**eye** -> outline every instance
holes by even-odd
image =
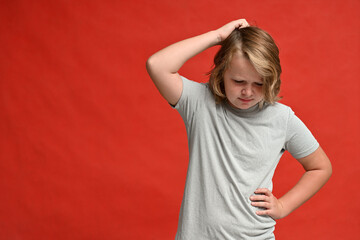
[[[263,83],[261,83],[255,82],[256,87],[257,86],[261,86],[259,87],[263,86]]]
[[[236,83],[240,83],[238,84],[245,82],[242,80],[232,80]]]

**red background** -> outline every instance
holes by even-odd
[[[359,121],[359,54],[360,4],[358,0],[279,1],[269,0],[245,1],[241,0],[223,1],[196,0],[158,1],[141,0],[131,1],[48,0],[37,1],[3,0],[0,4],[0,208],[0,239],[174,239],[185,180],[188,158],[185,128],[181,118],[160,96],[145,70],[146,59],[155,52],[171,43],[215,29],[234,19],[244,18],[269,32],[279,45],[283,70],[282,102],[291,106],[299,117],[306,123],[327,153],[333,164],[334,173],[327,185],[313,198],[286,218],[278,221],[275,232],[278,239],[357,239],[360,230],[359,211]],[[297,182],[303,171],[300,165],[286,153],[278,167],[274,181],[274,192],[279,197]],[[184,65],[180,73],[188,78],[203,82],[207,80],[204,74],[210,69],[216,47],[197,56]]]

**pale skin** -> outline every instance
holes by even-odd
[[[157,52],[148,59],[146,65],[149,74],[160,93],[170,104],[175,105],[180,98],[182,91],[182,81],[178,72],[184,63],[194,56],[207,49],[218,44],[225,39],[234,29],[250,26],[245,19],[240,19],[231,22],[217,29],[173,44]],[[263,188],[256,189],[254,193],[263,195],[254,195],[250,197],[251,203],[253,206],[265,208],[255,214],[262,215],[267,215],[275,219],[279,219],[285,217],[300,206],[315,194],[328,180],[332,173],[331,163],[321,146],[311,154],[303,158],[297,159],[303,167],[305,171],[300,179],[291,190],[279,198],[275,197],[269,189]],[[258,103],[263,97],[261,88],[262,84],[261,78],[257,73],[248,60],[239,53],[233,58],[230,68],[224,74],[225,93],[230,105],[236,108],[246,109]]]

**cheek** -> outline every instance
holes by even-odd
[[[237,95],[237,91],[236,87],[230,86],[229,85],[225,87],[225,94],[227,98],[233,98],[237,96],[238,94]]]
[[[228,97],[232,95],[231,94],[228,88],[226,86],[225,89],[225,94],[226,98],[230,98]]]
[[[256,90],[256,94],[260,97],[262,98],[264,96],[262,87],[258,87]]]
[[[229,97],[227,96],[231,95],[231,87],[228,81],[225,80],[224,83],[224,88],[226,97]]]

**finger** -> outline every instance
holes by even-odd
[[[234,21],[235,25],[235,28],[239,28],[246,27],[248,24],[246,20],[244,19],[237,19],[239,20]]]
[[[261,211],[256,211],[256,214],[259,215],[269,215],[270,213],[270,211],[268,210],[265,210]]]
[[[252,207],[253,206],[260,207],[268,209],[270,208],[270,204],[267,202],[251,202]]]
[[[257,194],[261,193],[259,194],[264,194],[269,197],[273,195],[272,194],[270,190],[266,188],[258,188],[260,189],[256,189],[255,192]]]
[[[245,27],[249,26],[248,21],[247,23],[246,19],[243,19],[243,26]]]
[[[246,20],[245,19],[241,19],[241,24],[239,28],[243,28],[248,27],[250,26]]]
[[[264,195],[254,195],[250,197],[250,200],[253,201],[264,201],[269,202],[270,200],[270,198],[268,196]]]
[[[240,21],[235,23],[235,28],[241,28],[243,25],[244,24]]]

